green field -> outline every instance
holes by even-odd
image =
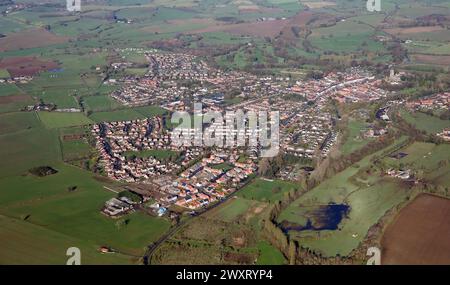
[[[43,124],[49,129],[60,128],[93,124],[93,121],[92,121],[82,113],[75,113],[53,112],[38,112],[39,117]]]
[[[0,241],[3,245],[3,249],[0,253],[0,264],[18,265],[29,264],[34,264],[38,265],[47,264],[55,264],[64,265],[69,257],[66,254],[67,249],[74,246],[79,248],[81,252],[81,264],[123,264],[136,263],[138,259],[132,257],[120,254],[101,254],[97,252],[97,248],[88,242],[46,228],[46,227],[30,223],[17,219],[0,216]]]
[[[228,222],[231,222],[235,220],[239,217],[245,214],[251,207],[255,206],[258,202],[245,199],[241,198],[233,198],[232,201],[225,203],[220,207],[208,213],[209,217],[221,220]]]
[[[368,143],[370,142],[370,139],[366,139],[362,138],[363,131],[367,128],[367,124],[363,122],[356,120],[351,120],[348,125],[348,137],[346,141],[344,143],[341,148],[341,150],[344,155],[349,154],[363,147]]]
[[[409,123],[413,125],[418,129],[426,132],[431,134],[435,134],[442,131],[445,128],[450,128],[450,120],[441,120],[440,118],[433,116],[420,112],[411,113],[404,110],[402,110],[401,113],[402,118],[406,120]]]
[[[239,192],[238,196],[246,199],[255,200],[266,202],[266,201],[273,202],[281,200],[284,198],[285,193],[291,191],[295,189],[299,189],[300,186],[294,183],[280,180],[274,180],[272,181],[261,178],[257,178],[256,180],[252,182],[244,188]]]
[[[156,239],[169,228],[169,224],[166,220],[152,217],[139,213],[128,215],[125,219],[129,220],[126,226],[118,228],[115,220],[103,216],[99,210],[105,201],[115,194],[102,188],[102,184],[93,178],[92,174],[74,167],[59,163],[51,165],[60,172],[56,174],[41,178],[30,176],[18,176],[0,179],[1,190],[0,195],[0,214],[14,218],[24,220],[29,224],[46,226],[44,229],[59,233],[59,236],[69,236],[76,240],[81,240],[90,246],[92,255],[99,246],[106,245],[127,254],[139,256],[143,251],[145,246]],[[68,242],[62,239],[56,244],[49,246],[49,250],[53,250]],[[67,188],[75,186],[76,190],[71,193]]]
[[[89,118],[98,123],[101,122],[122,121],[140,119],[142,119],[146,117],[142,114],[132,109],[122,109],[122,110],[103,112],[96,112],[89,116]]]
[[[10,77],[10,76],[9,72],[5,69],[0,69],[0,79],[4,79],[2,78],[6,79]]]
[[[36,127],[31,129],[21,130],[13,133],[9,133],[0,135],[0,157],[2,158],[2,162],[0,165],[0,177],[12,175],[20,175],[24,173],[32,167],[34,167],[53,163],[61,158],[61,154],[56,131],[47,129],[40,127]]]
[[[151,157],[155,157],[157,159],[165,159],[173,157],[175,158],[179,155],[177,152],[169,150],[164,150],[152,149],[150,150],[145,150],[136,152],[132,151],[125,152],[123,155],[127,157],[135,156],[139,158]]]
[[[85,97],[83,98],[85,103],[88,110],[95,112],[108,111],[120,108],[122,106],[121,105],[109,96],[105,95],[100,95],[102,96],[91,96]]]
[[[151,262],[157,264],[237,264],[233,258],[227,258],[228,253],[232,253],[236,256],[246,257],[244,262],[240,260],[240,264],[255,264],[263,265],[274,264],[276,265],[285,263],[284,256],[275,248],[268,243],[260,238],[261,221],[267,218],[269,209],[267,203],[235,197],[212,209],[203,215],[190,219],[173,237],[170,241],[163,244],[158,250],[156,254],[158,260]]]
[[[286,264],[286,261],[282,253],[280,252],[274,247],[269,243],[265,241],[260,241],[257,246],[260,252],[260,254],[257,260],[257,265],[281,265]]]
[[[24,93],[14,84],[1,84],[0,82],[0,96],[7,96],[19,94]]]
[[[156,106],[142,106],[144,107],[139,107],[123,109],[113,111],[103,112],[94,112],[89,118],[96,122],[124,121],[129,120],[142,119],[159,115],[162,115],[166,113],[166,110]]]
[[[75,160],[88,157],[91,153],[91,148],[88,143],[84,140],[71,140],[69,141],[63,141],[61,142],[63,157],[65,161]]]
[[[14,113],[0,114],[0,134],[3,135],[16,132],[28,130],[35,128],[42,126],[41,125],[35,112],[17,112],[19,113]]]
[[[317,29],[313,30],[313,34],[311,36],[311,40],[312,44],[322,50],[340,52],[346,52],[357,51],[361,49],[365,49],[371,51],[382,51],[384,49],[382,44],[373,40],[372,37],[376,31],[373,28],[366,24],[361,23],[361,24],[354,20],[347,20],[344,22],[338,22],[335,26]]]
[[[405,200],[408,195],[408,190],[401,186],[400,182],[393,179],[380,177],[378,173],[367,176],[358,173],[360,169],[371,165],[370,158],[390,149],[394,146],[404,142],[404,138],[399,140],[392,146],[366,157],[354,165],[326,180],[315,188],[303,195],[282,212],[278,218],[278,222],[287,221],[300,224],[306,222],[305,215],[305,209],[316,208],[330,204],[345,204],[350,206],[349,216],[339,224],[339,230],[324,230],[319,232],[310,230],[302,231],[290,231],[289,235],[298,240],[301,245],[321,252],[326,256],[334,256],[338,254],[342,256],[348,255],[360,242],[365,236],[369,228],[381,218],[386,211]]]
[[[82,264],[121,264],[136,263],[147,245],[158,238],[170,227],[170,223],[164,219],[156,218],[139,213],[134,213],[127,216],[127,225],[118,228],[115,220],[102,215],[100,210],[105,201],[115,195],[102,187],[110,182],[104,178],[100,179],[90,172],[62,163],[62,152],[81,154],[80,149],[87,147],[74,142],[59,142],[58,135],[83,133],[85,130],[79,127],[58,130],[45,128],[35,112],[0,114],[0,154],[2,161],[0,168],[0,239],[7,249],[0,252],[0,264],[64,264],[66,259],[65,252],[69,246],[79,247],[82,251]],[[27,170],[40,166],[50,166],[57,170],[57,174],[44,177],[32,176]],[[96,251],[103,245],[110,246],[124,254],[101,255]],[[54,113],[58,116],[67,114]],[[67,191],[74,188],[76,191]]]
[[[382,161],[388,166],[398,168],[401,166],[406,169],[410,169],[418,173],[419,176],[433,182],[438,185],[441,185],[445,187],[450,187],[450,171],[444,162],[444,166],[440,165],[440,163],[450,160],[450,144],[443,144],[437,145],[430,143],[416,142],[411,145],[398,151],[407,154],[404,158],[398,159],[387,157]]]

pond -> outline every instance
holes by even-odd
[[[330,204],[326,205],[315,206],[311,209],[307,209],[305,213],[301,216],[307,221],[303,225],[291,222],[285,220],[281,224],[282,229],[287,232],[290,231],[310,231],[337,230],[342,220],[347,217],[350,210],[350,206],[345,204]]]

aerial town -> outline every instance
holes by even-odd
[[[145,266],[152,283],[158,276],[165,282],[253,279],[279,282],[299,277],[297,266],[284,271],[270,265],[450,265],[450,84],[450,0],[323,0],[0,0],[0,245],[0,265],[41,264],[182,265],[166,268]],[[263,266],[256,268],[218,271],[214,265],[243,266]],[[130,278],[125,274],[102,274],[102,283],[107,276]],[[204,272],[188,265],[207,265]]]
[[[228,73],[210,68],[202,61],[191,55],[164,53],[153,51],[144,54],[149,63],[149,72],[139,79],[138,84],[124,80],[121,88],[110,96],[124,104],[142,105],[159,103],[169,111],[194,111],[193,104],[187,102],[200,102],[205,105],[200,118],[208,111],[229,112],[243,111],[247,112],[276,111],[280,112],[280,151],[303,159],[326,158],[339,136],[334,123],[338,118],[330,112],[327,107],[330,100],[353,102],[378,100],[387,96],[388,92],[380,88],[381,81],[363,69],[353,68],[344,73],[330,73],[325,78],[294,82],[288,77],[284,78],[265,76],[261,77],[235,72]],[[203,208],[235,191],[238,186],[257,170],[258,156],[261,146],[255,145],[243,149],[236,147],[213,147],[210,156],[205,156],[208,147],[178,146],[172,141],[175,134],[185,133],[193,141],[198,132],[190,126],[178,127],[171,131],[167,129],[161,116],[148,119],[101,123],[93,126],[92,132],[97,142],[96,146],[101,156],[100,162],[107,176],[118,181],[129,183],[149,183],[162,176],[173,177],[168,184],[162,184],[159,192],[165,194],[158,198],[156,209],[169,208],[171,204],[191,210]],[[224,121],[204,125],[223,138],[229,132],[238,137],[238,131],[233,128],[234,124],[225,124],[232,119],[226,116]],[[234,95],[242,99],[236,103],[225,104],[223,94],[231,90],[241,90]],[[107,211],[108,215],[115,216],[129,211],[133,207],[119,207],[123,211]],[[188,88],[182,85],[184,81],[198,82],[194,88]],[[253,135],[247,128],[244,132],[245,139],[249,142]],[[116,201],[118,205],[127,201]],[[225,169],[216,167],[226,165]]]

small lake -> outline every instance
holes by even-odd
[[[314,231],[333,230],[337,230],[342,220],[347,217],[350,210],[350,206],[345,204],[329,204],[327,205],[317,206],[306,211],[302,218],[306,218],[307,222],[303,225],[298,224],[287,221],[284,221],[280,224],[284,231]]]

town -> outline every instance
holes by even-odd
[[[345,72],[332,72],[321,78],[300,81],[287,77],[257,76],[240,72],[224,72],[210,67],[203,61],[191,55],[164,53],[156,51],[145,51],[145,57],[149,64],[148,72],[136,82],[130,79],[120,79],[112,84],[121,84],[121,88],[110,95],[126,106],[158,104],[170,112],[185,111],[192,114],[194,102],[201,102],[205,108],[193,116],[202,117],[210,110],[224,114],[225,121],[200,125],[214,131],[220,138],[231,133],[234,138],[242,134],[248,143],[254,135],[246,130],[242,133],[234,129],[233,118],[226,115],[230,112],[280,112],[280,136],[278,149],[281,153],[308,160],[325,158],[338,140],[339,134],[336,128],[336,121],[340,119],[329,108],[330,101],[346,102],[375,101],[388,96],[389,92],[381,88],[381,80],[361,68],[352,68]],[[92,133],[96,140],[96,147],[101,156],[100,163],[108,177],[121,182],[144,185],[153,190],[137,192],[153,202],[151,207],[159,216],[172,207],[190,210],[199,210],[224,199],[236,191],[257,172],[261,146],[257,144],[244,147],[222,145],[209,147],[202,144],[196,146],[175,144],[173,139],[182,132],[193,142],[198,132],[189,125],[181,127],[167,127],[167,119],[159,116],[153,118],[101,123],[93,126]],[[136,206],[124,197],[106,202],[103,212],[110,216],[119,216],[132,210]],[[128,63],[113,63],[115,69]]]

